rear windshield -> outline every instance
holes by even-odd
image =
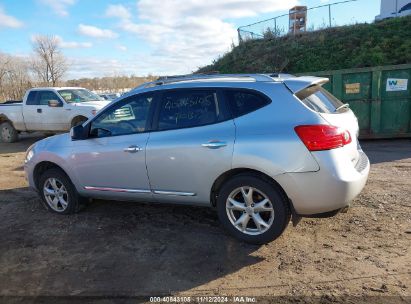
[[[321,113],[339,113],[347,111],[347,109],[341,101],[319,85],[313,85],[297,93],[296,95],[306,106],[315,111]]]

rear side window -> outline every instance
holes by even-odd
[[[227,90],[225,93],[228,103],[231,112],[234,117],[238,117],[243,115],[254,111],[269,104],[272,101],[267,97],[262,95],[255,92],[243,90]]]
[[[160,108],[158,122],[158,130],[165,130],[185,128],[211,124],[224,120],[224,116],[219,105],[216,91],[212,90],[178,90],[174,91],[164,91]]]
[[[296,95],[306,106],[315,111],[321,113],[338,113],[342,112],[347,111],[347,108],[342,107],[344,104],[334,96],[319,85],[313,85],[297,93]],[[337,111],[335,110],[340,109]]]
[[[26,105],[37,105],[36,99],[37,101],[37,95],[38,91],[31,91],[28,95],[26,102]]]

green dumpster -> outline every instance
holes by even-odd
[[[306,75],[312,75],[330,78],[330,82],[324,86],[328,90],[345,103],[348,103],[358,118],[360,129],[360,138],[384,138],[411,137],[411,64],[402,64],[404,65],[386,66],[367,68],[350,69],[304,73]]]

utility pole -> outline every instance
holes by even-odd
[[[395,5],[395,16],[398,17],[398,0],[396,0]]]
[[[331,21],[331,4],[328,5],[329,15],[329,27],[331,27],[332,26]]]

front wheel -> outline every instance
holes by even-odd
[[[39,185],[39,192],[42,199],[44,203],[48,210],[60,214],[71,214],[79,211],[80,203],[82,199],[78,194],[74,186],[69,179],[66,174],[57,168],[53,168],[46,171],[40,176]]]
[[[2,142],[8,143],[12,143],[17,141],[18,139],[18,133],[17,131],[10,122],[5,122],[1,124],[0,125],[0,137]]]
[[[71,127],[75,127],[82,124],[87,121],[87,118],[83,117],[77,117],[76,119],[75,117],[71,123]]]
[[[243,241],[254,244],[263,244],[272,241],[280,236],[289,222],[291,213],[289,208],[288,201],[284,194],[273,184],[258,177],[250,175],[240,175],[231,179],[223,185],[218,195],[217,206],[218,215],[221,222],[230,234]]]

